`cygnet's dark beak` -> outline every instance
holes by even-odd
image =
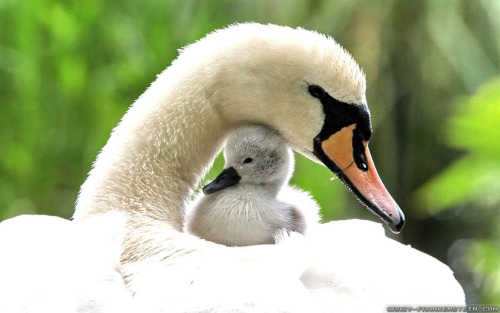
[[[230,167],[225,169],[210,183],[203,187],[203,191],[205,195],[209,195],[216,192],[228,187],[232,186],[238,183],[241,179],[237,172],[233,167]]]

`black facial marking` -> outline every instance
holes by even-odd
[[[353,124],[357,124],[356,128],[361,139],[367,141],[371,138],[372,131],[369,112],[366,107],[342,102],[330,96],[322,87],[315,85],[309,85],[308,90],[310,95],[321,101],[325,115],[325,123],[321,131],[317,136],[316,139],[322,141],[328,138],[336,132],[345,127]]]
[[[309,85],[308,88],[309,93],[314,97],[319,99],[324,97],[326,93],[324,89],[322,87],[315,85]]]
[[[366,147],[363,145],[363,141],[367,141],[371,138],[372,131],[370,119],[370,113],[366,107],[342,102],[332,97],[322,88],[316,85],[308,85],[308,91],[311,96],[316,98],[321,102],[325,116],[324,124],[319,134],[314,138],[313,147],[313,154],[329,168],[332,172],[336,174],[343,183],[356,197],[361,203],[387,223],[392,230],[397,233],[401,230],[404,225],[404,216],[400,215],[400,224],[394,225],[390,217],[381,213],[377,207],[361,194],[357,188],[335,163],[326,155],[321,146],[322,142],[343,128],[356,123],[356,127],[353,131],[353,138],[352,142],[354,162],[359,169],[363,171],[368,171],[368,166],[365,151]]]
[[[364,146],[360,135],[357,129],[353,129],[353,139],[352,143],[353,149],[353,156],[355,163],[359,169],[363,171],[367,171],[368,169],[368,163],[366,157],[365,150],[365,146]]]
[[[360,201],[372,210],[370,202],[364,197],[344,174],[340,168],[326,155],[321,146],[321,143],[335,133],[339,131],[343,128],[356,123],[356,128],[353,132],[353,157],[358,168],[366,171],[365,166],[367,165],[362,140],[368,140],[372,132],[369,113],[367,109],[363,107],[342,102],[332,97],[322,88],[316,85],[309,85],[308,90],[311,96],[315,97],[321,102],[325,116],[324,124],[319,134],[315,137],[313,145],[314,151],[314,155],[326,165],[331,171],[335,173],[348,189],[352,191]],[[323,89],[323,93],[318,91]]]
[[[320,153],[316,150],[321,150],[321,142],[327,139],[333,134],[337,132],[343,128],[356,123],[356,127],[353,133],[353,158],[357,167],[361,170],[368,171],[368,166],[364,151],[365,147],[363,146],[362,141],[367,141],[371,138],[372,131],[369,112],[366,107],[346,103],[338,100],[330,96],[322,87],[315,85],[309,85],[308,90],[310,94],[321,102],[325,116],[325,119],[323,127],[319,134],[314,138],[314,153]],[[339,174],[340,170],[335,164],[337,168],[334,172]]]

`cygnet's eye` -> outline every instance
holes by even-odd
[[[311,96],[316,97],[314,98],[322,99],[325,95],[326,94],[325,90],[321,87],[317,85],[309,85],[308,90]]]
[[[251,158],[248,158],[244,159],[243,163],[250,163],[254,160]]]

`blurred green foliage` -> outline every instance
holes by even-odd
[[[500,0],[407,1],[393,0],[370,2],[355,0],[255,0],[217,0],[211,1],[177,0],[108,1],[2,0],[0,6],[0,221],[19,214],[34,213],[71,217],[78,190],[99,150],[128,107],[175,57],[179,48],[200,38],[208,32],[238,22],[252,21],[303,27],[331,35],[350,51],[366,72],[368,84],[367,97],[372,113],[374,132],[370,145],[379,172],[386,185],[407,216],[407,226],[397,238],[448,263],[466,290],[469,303],[500,303],[499,294],[486,291],[498,285],[498,255],[498,219],[494,208],[498,199],[498,184],[495,179],[500,163],[496,158],[498,131],[494,126],[498,112],[496,86],[488,85],[472,98],[467,97],[500,72]],[[298,155],[293,183],[311,192],[321,206],[325,220],[345,218],[376,219],[349,195],[338,180],[331,181],[331,173]],[[220,170],[223,161],[219,158],[209,176]],[[448,166],[453,174],[439,174]],[[458,111],[455,117],[448,123],[448,116]]]
[[[456,107],[457,111],[456,115],[450,118],[446,128],[446,141],[450,146],[465,151],[465,155],[452,163],[442,172],[429,181],[418,193],[419,199],[434,204],[428,206],[431,215],[443,210],[454,210],[459,205],[463,205],[462,210],[474,210],[468,214],[481,215],[491,221],[494,228],[491,237],[471,240],[466,243],[463,248],[468,265],[472,268],[476,284],[482,291],[481,303],[496,303],[500,297],[500,230],[498,226],[500,222],[499,208],[500,204],[500,143],[498,139],[500,135],[499,121],[500,113],[500,77],[481,87],[474,96],[464,97],[457,101]]]
[[[474,203],[474,207],[492,209],[500,204],[500,142],[495,138],[500,138],[499,118],[500,114],[500,79],[496,79],[483,86],[474,96],[464,97],[457,101],[456,107],[458,112],[454,117],[449,118],[446,129],[446,142],[452,147],[465,151],[466,155],[457,159],[443,172],[431,179],[421,191],[424,200],[433,204],[425,207],[433,214],[444,209],[448,209],[456,205],[470,202]]]

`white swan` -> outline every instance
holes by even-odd
[[[293,155],[283,138],[276,132],[266,127],[258,125],[241,127],[233,132],[228,139],[224,150],[225,164],[224,169],[214,180],[203,188],[203,192],[192,203],[186,219],[186,230],[199,237],[210,241],[230,246],[241,246],[263,244],[271,244],[275,242],[275,236],[282,231],[294,231],[304,234],[312,226],[319,223],[319,207],[308,195],[287,185],[293,171]],[[279,193],[285,201],[280,200]]]
[[[371,134],[370,117],[366,103],[364,75],[350,55],[332,39],[310,31],[270,25],[242,24],[215,32],[185,49],[173,63],[133,105],[116,128],[97,160],[80,193],[74,218],[76,223],[114,211],[123,212],[126,216],[121,264],[125,282],[139,304],[146,304],[151,312],[345,312],[368,308],[375,312],[386,304],[427,303],[464,304],[463,291],[447,267],[431,257],[389,239],[373,223],[354,221],[329,223],[319,228],[317,237],[291,238],[278,245],[264,245],[244,247],[228,247],[211,243],[181,232],[185,204],[197,182],[220,149],[224,138],[237,126],[249,123],[263,124],[277,130],[295,150],[328,167],[346,184],[363,203],[377,214],[396,232],[403,226],[403,215],[379,179],[367,146]]]

